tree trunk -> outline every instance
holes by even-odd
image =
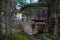
[[[0,12],[0,40],[2,40],[2,17]]]
[[[11,11],[11,0],[6,0],[6,6],[5,17],[6,28],[5,32],[6,30],[6,40],[11,40],[11,27],[10,23]]]
[[[2,13],[1,15],[2,9],[2,0],[0,0],[0,40],[2,40],[2,24],[1,26],[2,22]]]
[[[54,33],[56,36],[57,32],[57,19],[56,8],[56,0],[48,0],[48,13],[50,17],[49,18],[49,23],[53,29],[54,26]]]

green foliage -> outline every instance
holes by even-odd
[[[13,38],[13,40],[26,40],[28,39],[24,36],[26,35],[14,35]]]
[[[36,36],[34,36],[34,40],[60,40],[60,37],[58,36],[56,36],[52,34],[40,34]]]
[[[2,29],[5,29],[5,22],[3,21],[1,25],[2,25]]]
[[[2,39],[5,40],[6,40],[6,35],[3,33]]]
[[[28,40],[26,36],[24,34],[21,29],[17,29],[13,30],[15,31],[12,36],[12,40]]]
[[[43,39],[45,40],[52,40],[52,39],[47,37],[45,38]]]
[[[60,40],[60,37],[49,33],[44,33],[46,34],[38,34],[33,36],[33,40]],[[12,40],[29,40],[29,38],[27,38],[27,37],[21,29],[16,29],[12,32],[14,32],[12,36]],[[6,36],[7,35],[3,34],[3,40],[6,40]]]

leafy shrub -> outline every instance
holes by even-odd
[[[13,38],[13,40],[28,40],[22,35],[15,35]]]
[[[4,34],[3,33],[2,38],[4,40],[6,40],[6,35]]]
[[[41,34],[35,37],[34,36],[34,40],[36,39],[37,40],[60,40],[60,37],[55,35],[46,33],[47,34]]]

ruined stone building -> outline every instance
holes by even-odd
[[[40,1],[36,3],[28,4],[22,7],[22,10],[21,8],[23,15],[23,19],[26,21],[22,21],[26,23],[24,24],[31,25],[26,27],[32,28],[30,29],[32,33],[31,34],[31,35],[34,34],[34,30],[37,34],[37,32],[43,33],[47,33],[48,31],[48,33],[59,34],[60,30],[60,26],[59,28],[60,24],[60,18],[59,20],[60,16],[60,0],[52,0],[44,2],[42,2],[44,1],[40,2],[41,1],[39,0]],[[26,26],[25,28],[26,25],[23,26],[25,27],[23,27],[25,32],[28,34],[29,31],[25,31],[28,29],[25,30]],[[26,18],[27,19],[24,18],[25,16]]]

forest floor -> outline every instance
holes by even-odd
[[[35,40],[60,40],[60,37],[58,36],[56,36],[52,34],[44,33],[46,34],[41,34],[33,35],[33,38],[32,39]],[[31,38],[29,35],[25,34],[26,33],[22,31],[24,30],[18,29],[13,30],[16,32],[13,32],[13,39],[16,40],[31,40]]]
[[[31,40],[31,37],[26,34],[25,34],[25,32],[23,32],[23,30],[20,29],[13,29],[13,31],[12,31],[12,40]],[[37,34],[37,35],[33,35],[33,38],[32,38],[33,40],[60,40],[60,37],[59,36],[54,36],[53,34],[49,34],[47,33],[47,34]],[[5,38],[5,37],[4,37]],[[4,39],[5,40],[5,39]]]

